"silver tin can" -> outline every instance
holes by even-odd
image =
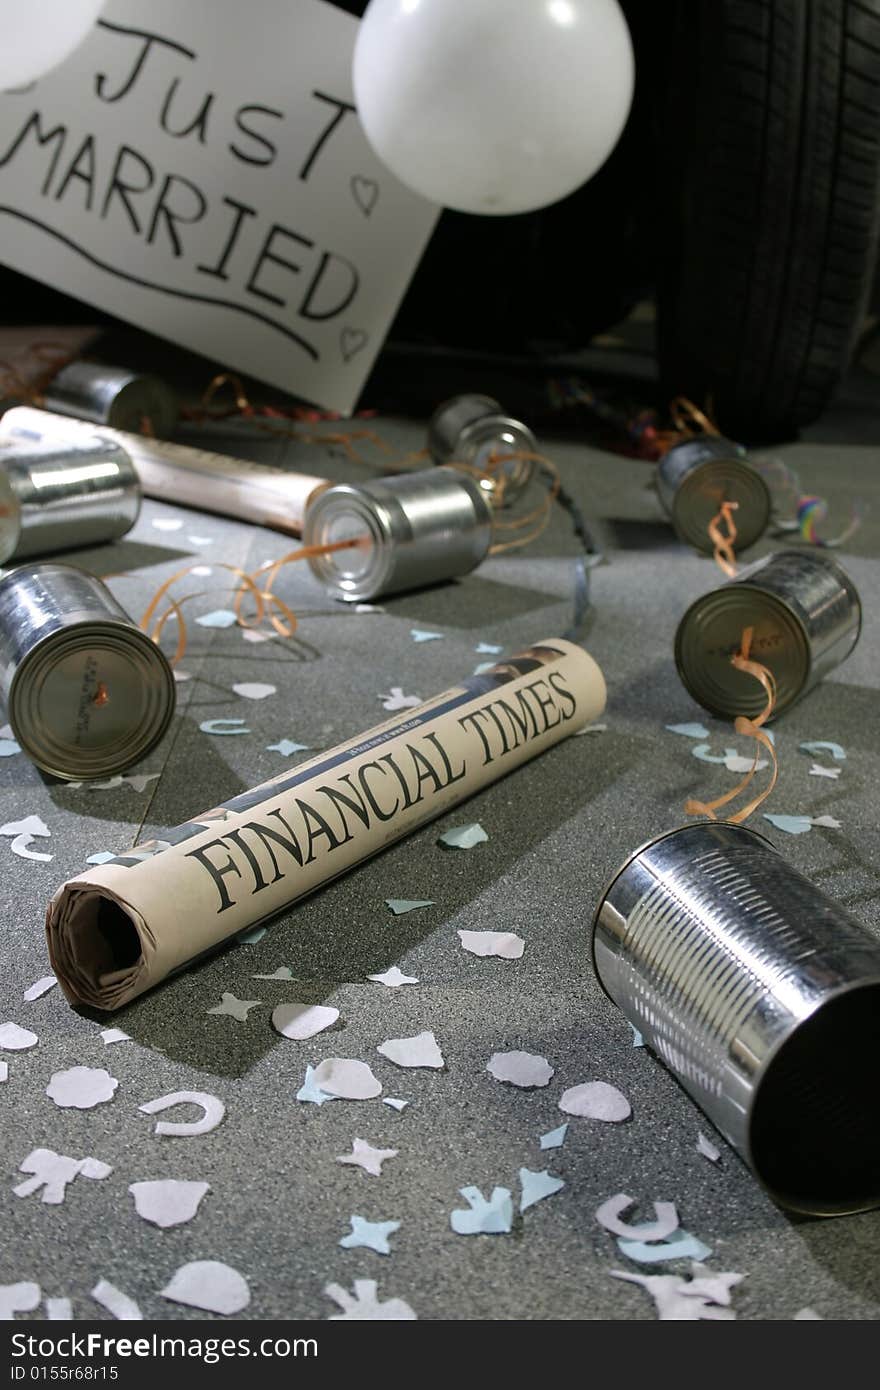
[[[593,923],[593,963],[602,986],[778,1202],[800,1212],[828,1215],[863,1210],[880,1204],[880,1109],[876,1102],[876,1059],[880,1042],[880,944],[859,923],[788,864],[769,842],[748,828],[724,823],[698,823],[670,832],[637,851],[618,872],[601,901]]]
[[[78,360],[69,363],[58,372],[46,389],[44,405],[45,409],[135,433],[151,432],[158,438],[169,437],[179,416],[177,398],[171,388],[159,378],[136,373],[124,368]]]
[[[137,627],[99,580],[74,567],[51,563],[22,565],[0,577],[0,694],[14,734],[27,756],[43,771],[66,780],[100,778],[120,773],[143,757],[165,733],[175,708],[175,683],[171,669],[161,650]]]
[[[766,694],[757,680],[733,667],[729,658],[740,648],[744,628],[753,627],[751,655],[768,668],[776,681],[777,697],[773,716],[782,713],[850,655],[858,640],[861,626],[861,606],[857,590],[841,566],[824,552],[791,550],[776,553],[743,570],[736,578],[697,599],[683,615],[675,637],[675,660],[681,680],[693,698],[714,714],[727,718],[757,715],[766,703]]]
[[[428,425],[428,450],[435,464],[462,463],[481,471],[492,472],[491,457],[518,452],[535,454],[538,450],[537,441],[528,426],[505,413],[500,403],[491,397],[474,394],[463,394],[446,401],[436,409]],[[533,462],[529,459],[512,459],[503,465],[504,488],[496,496],[503,504],[512,501],[523,491],[532,476]],[[489,485],[486,490],[492,494],[496,491]]]
[[[72,548],[81,548],[118,539],[127,533],[137,521],[141,504],[141,487],[135,467],[127,453],[117,443],[96,435],[84,441],[78,439],[69,444],[32,444],[17,440],[0,442],[0,563]]]
[[[360,545],[309,559],[313,573],[336,596],[361,601],[466,575],[483,561],[492,541],[492,511],[488,499],[475,479],[454,469],[443,467],[377,479],[363,484],[334,486],[319,494],[306,511],[303,541],[309,547],[362,537]]]
[[[673,446],[658,463],[656,476],[659,497],[680,539],[704,553],[713,554],[714,546],[707,529],[724,501],[735,502],[736,551],[747,549],[763,534],[769,524],[771,513],[771,496],[764,477],[750,464],[741,446],[721,437],[708,435],[686,440]]]

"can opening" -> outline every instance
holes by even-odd
[[[880,1205],[880,1108],[876,1101],[876,1061],[880,1047],[880,982],[855,988],[830,1000],[801,1025],[776,1054],[757,1092],[750,1128],[750,1149],[755,1171],[774,1197],[786,1206],[806,1213],[830,1215],[863,1210]]]

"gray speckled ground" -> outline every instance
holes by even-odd
[[[654,1317],[649,1297],[608,1274],[625,1262],[592,1213],[614,1191],[677,1201],[683,1225],[714,1248],[710,1267],[747,1274],[734,1297],[740,1318],[788,1319],[807,1304],[826,1319],[875,1318],[880,1311],[879,1214],[811,1223],[774,1208],[729,1148],[715,1167],[695,1152],[698,1130],[714,1133],[672,1077],[646,1049],[632,1049],[630,1029],[591,976],[587,931],[599,890],[621,859],[643,840],[681,821],[684,798],[729,786],[729,774],[696,761],[664,724],[705,717],[681,688],[671,658],[672,635],[684,605],[718,580],[711,563],[681,549],[661,518],[645,466],[571,444],[553,449],[571,490],[600,527],[611,561],[594,574],[595,611],[586,642],[609,680],[608,732],[568,742],[282,916],[258,943],[233,948],[102,1021],[72,1012],[57,990],[28,1005],[22,991],[47,969],[41,922],[47,896],[95,850],[119,850],[278,772],[281,756],[265,747],[285,736],[320,749],[369,727],[383,715],[377,695],[394,684],[425,697],[448,687],[480,661],[473,648],[483,639],[512,650],[569,627],[574,542],[563,514],[526,553],[493,559],[463,582],[386,601],[384,613],[358,616],[321,597],[305,571],[287,570],[278,588],[302,616],[299,640],[249,646],[237,631],[194,629],[173,730],[140,770],[162,772],[147,791],[73,789],[45,782],[21,755],[0,760],[0,820],[39,813],[51,828],[51,864],[26,863],[3,841],[3,1016],[37,1031],[39,1047],[9,1056],[9,1082],[0,1088],[3,1165],[1,1281],[36,1280],[47,1297],[70,1296],[79,1318],[102,1313],[87,1295],[100,1277],[119,1285],[152,1318],[197,1316],[157,1295],[181,1263],[223,1258],[251,1283],[250,1317],[322,1318],[334,1311],[323,1285],[377,1277],[381,1295],[406,1297],[422,1318],[631,1319]],[[843,828],[794,838],[768,831],[790,859],[877,929],[880,758],[876,744],[880,583],[877,508],[843,557],[865,600],[866,628],[853,658],[777,726],[781,774],[772,810],[838,815]],[[137,615],[159,582],[188,560],[254,565],[288,548],[282,536],[149,502],[130,540],[74,559],[110,580],[117,597]],[[567,1187],[526,1214],[507,1236],[460,1238],[448,1226],[462,1185],[517,1187],[517,1169],[549,1167]],[[401,1115],[378,1103],[297,1104],[306,1065],[332,1054],[368,1059],[389,1093],[412,1101]],[[19,1162],[37,1145],[113,1164],[108,1181],[75,1181],[60,1208],[11,1195]],[[809,486],[836,497],[876,494],[876,449],[803,445],[785,451]],[[633,1119],[620,1126],[573,1120],[563,1149],[542,1155],[537,1137],[564,1120],[556,1105],[564,1087],[596,1077],[616,1083],[632,1101]],[[155,1139],[139,1104],[175,1089],[214,1091],[228,1107],[224,1124],[203,1139]],[[192,1223],[162,1232],[137,1217],[127,1184],[162,1177],[208,1180],[212,1188]],[[113,1102],[89,1112],[61,1111],[43,1094],[52,1071],[77,1064],[108,1067],[121,1083]],[[303,1044],[280,1039],[268,1022],[273,1005],[294,996],[334,1003],[342,1015],[337,1029]],[[495,1082],[484,1069],[492,1051],[521,1047],[548,1057],[557,1072],[547,1089],[525,1093]],[[401,1071],[376,1053],[377,1043],[433,1029],[448,1063],[443,1073]],[[461,951],[456,928],[512,928],[528,942],[521,961],[481,960]],[[337,1246],[353,1214],[402,1222],[390,1257]],[[799,740],[837,739],[849,752],[839,783],[810,778]],[[399,1153],[379,1179],[334,1162],[356,1135]],[[352,466],[268,440],[248,452],[346,479]],[[448,853],[435,844],[443,828],[479,818],[491,839],[470,853]],[[224,990],[265,1002],[244,1022],[206,1014]],[[246,716],[248,737],[207,737],[201,719]],[[279,692],[261,703],[238,700],[230,686],[240,680],[269,681]],[[392,991],[364,979],[394,963],[421,983]],[[388,896],[435,899],[434,907],[395,919],[383,904]],[[382,432],[406,449],[422,446],[421,428],[382,421]],[[254,981],[284,963],[308,985]],[[134,1039],[105,1049],[99,1028],[118,1024]],[[444,640],[414,645],[411,626],[441,630]],[[184,518],[177,532],[154,529],[154,517]],[[191,608],[226,606],[220,590]]]

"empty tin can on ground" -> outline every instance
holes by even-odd
[[[66,780],[100,778],[120,773],[143,757],[165,733],[175,706],[175,683],[171,669],[161,650],[133,622],[99,580],[76,568],[52,563],[22,565],[0,577],[0,694],[14,735],[28,757],[45,772]]]
[[[461,463],[488,474],[485,489],[495,502],[502,504],[513,501],[528,484],[533,472],[533,461],[528,458],[504,458],[513,454],[535,454],[538,448],[535,436],[527,425],[505,413],[500,403],[491,397],[474,394],[463,394],[446,401],[436,409],[428,424],[428,449],[435,464]],[[489,479],[496,474],[503,476],[503,488],[495,488]],[[494,463],[494,459],[506,459],[499,466]]]
[[[178,417],[177,399],[172,389],[159,378],[134,372],[128,369],[79,360],[69,363],[58,372],[46,389],[44,406],[47,410],[137,433],[151,433],[163,439],[171,434]]]
[[[724,502],[736,503],[734,522],[736,530],[735,551],[751,546],[766,530],[771,514],[771,496],[764,478],[753,468],[742,447],[720,436],[706,435],[685,440],[669,449],[657,466],[657,486],[660,499],[681,540],[710,555],[714,552],[714,544],[709,534],[709,525]]]
[[[775,553],[745,569],[734,579],[694,601],[682,618],[675,637],[675,660],[681,680],[695,700],[716,715],[727,718],[757,715],[766,703],[766,694],[759,682],[731,665],[730,657],[740,649],[744,630],[752,627],[751,656],[770,670],[776,682],[775,716],[783,712],[849,656],[859,638],[862,608],[855,586],[838,563],[822,552],[791,551]]]
[[[492,513],[490,503],[476,480],[452,468],[444,467],[409,473],[404,473],[361,484],[332,486],[317,496],[306,513],[303,537],[306,546],[320,546],[358,538],[360,545],[309,558],[311,570],[334,595],[354,600],[367,600],[386,594],[421,587],[469,573],[484,560],[492,540]]]
[[[141,502],[140,482],[131,459],[117,443],[96,435],[61,445],[49,442],[42,444],[17,441],[0,441],[0,563],[71,548],[82,548],[118,539],[129,531],[138,518]]]
[[[770,843],[750,829],[725,823],[698,823],[670,832],[637,851],[620,869],[601,900],[593,925],[593,964],[604,989],[781,1205],[806,1213],[828,1215],[864,1210],[880,1204],[880,1110],[876,1098],[876,1060],[880,1043],[880,942],[783,859]]]

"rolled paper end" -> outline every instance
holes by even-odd
[[[149,931],[142,919],[128,906],[121,903],[111,891],[92,883],[72,881],[62,886],[48,906],[46,921],[47,944],[50,961],[64,995],[71,1004],[88,1006],[106,1012],[114,1011],[149,987],[150,977],[145,943],[149,941]]]
[[[597,662],[586,650],[580,649],[580,654],[584,664],[584,677],[583,688],[587,693],[573,722],[577,727],[572,729],[572,733],[599,719],[605,710],[607,702],[607,687],[603,673]],[[561,645],[561,641],[554,644]]]

